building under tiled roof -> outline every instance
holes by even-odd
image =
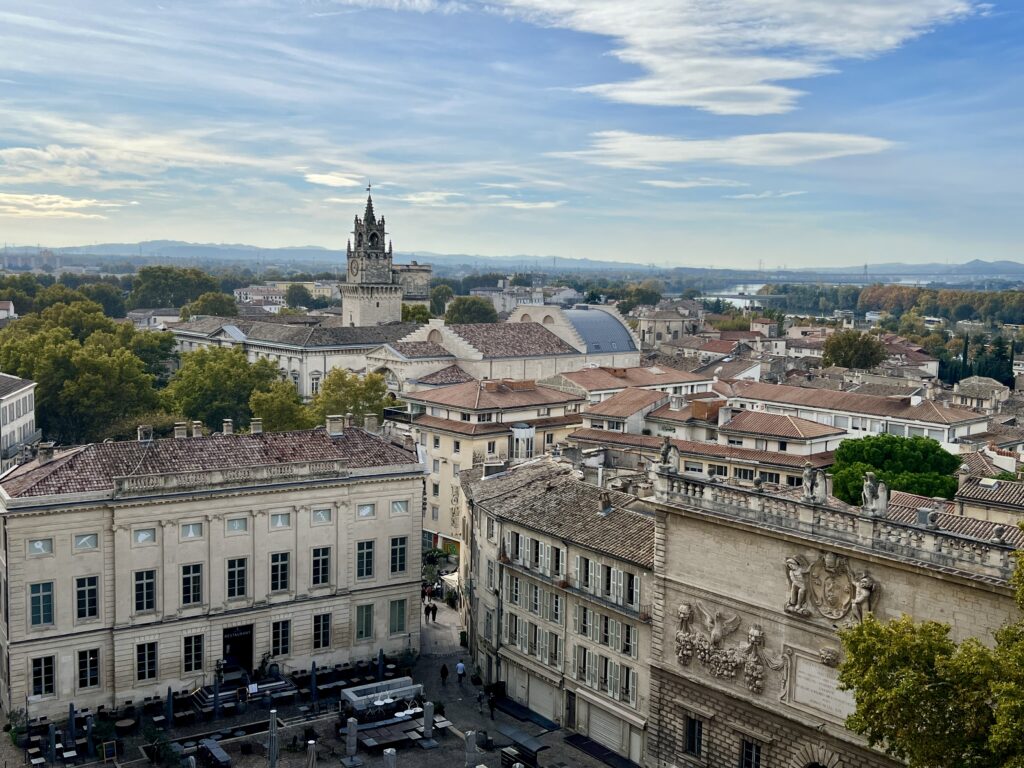
[[[117,477],[253,467],[307,461],[328,461],[341,460],[352,469],[418,463],[417,455],[381,437],[354,427],[346,427],[341,435],[329,435],[322,426],[311,430],[270,433],[223,435],[146,441],[126,441],[91,444],[56,453],[52,459],[42,464],[36,459],[17,468],[0,480],[0,486],[11,497],[55,495],[113,490]]]
[[[486,358],[503,358],[579,354],[580,352],[539,323],[503,323],[455,324],[447,327],[481,353]]]
[[[712,443],[671,439],[670,444],[676,446],[683,455],[729,460],[788,468],[799,468],[809,461],[814,468],[827,468],[834,463],[834,452],[822,452],[809,455],[803,455],[743,448]],[[584,442],[592,444],[631,448],[654,453],[661,449],[663,438],[654,436],[630,434],[598,429],[579,429],[567,437],[569,441]]]
[[[553,405],[582,401],[582,396],[539,385],[529,380],[499,380],[479,381],[473,380],[465,383],[424,391],[410,393],[404,396],[410,402],[444,406],[467,410],[492,410]]]
[[[0,397],[4,397],[8,395],[31,386],[36,383],[30,380],[24,379],[5,373],[0,373]]]
[[[742,410],[718,428],[721,433],[737,433],[796,440],[836,436],[845,434],[845,429],[822,424],[802,418],[758,411]]]
[[[596,392],[622,389],[628,387],[638,387],[642,388],[710,381],[709,377],[702,376],[678,369],[654,367],[631,367],[625,368],[603,367],[587,368],[577,371],[564,373],[543,381],[553,383],[556,379],[565,381],[583,391]]]
[[[911,404],[909,397],[893,398],[784,385],[778,385],[755,382],[736,381],[733,386],[738,398],[779,403],[794,406],[806,406],[861,414],[935,423],[952,424],[985,420],[986,416],[964,409],[941,406],[930,400],[923,400],[915,406]]]
[[[624,418],[628,417],[669,397],[666,393],[656,390],[629,387],[596,404],[586,407],[586,415]]]
[[[939,530],[986,541],[992,539],[997,533],[997,527],[1001,528],[1001,537],[1008,543],[1018,548],[1024,547],[1024,532],[1016,526],[1004,525],[991,521],[955,514],[955,507],[954,503],[944,499],[936,499],[900,491],[892,491],[886,517],[904,524],[918,524],[918,510],[923,508],[938,511],[934,523]]]
[[[635,509],[643,505],[635,496],[614,491],[606,491],[577,479],[569,467],[546,457],[486,478],[473,479],[463,485],[476,505],[490,513],[509,522],[649,569],[653,568],[654,552],[654,518]],[[604,512],[603,494],[610,504],[611,511]]]
[[[406,358],[411,359],[426,358],[449,357],[453,357],[452,353],[439,344],[428,341],[415,341],[411,342],[392,342],[388,346],[396,352]]]
[[[956,495],[956,500],[989,506],[1010,507],[1015,508],[1024,518],[1024,482],[1016,481],[996,480],[989,478],[967,477],[960,486]]]
[[[514,424],[523,424],[539,429],[549,429],[555,427],[564,427],[582,424],[582,418],[579,413],[559,416],[553,416],[502,422],[470,422],[421,414],[415,417],[412,422],[416,426],[424,429],[444,431],[469,436],[479,436],[509,433]]]
[[[453,384],[463,383],[476,380],[468,373],[457,364],[453,364],[421,377],[416,380],[417,384],[432,386],[445,386]]]
[[[238,340],[263,341],[301,347],[326,347],[371,346],[400,341],[420,326],[414,323],[398,323],[374,326],[354,327],[334,324],[334,318],[309,316],[292,322],[283,322],[278,319],[255,319],[248,317],[218,317],[206,316],[189,322],[172,324],[170,330],[180,333],[191,333],[207,336],[214,336],[222,330]]]
[[[982,450],[961,454],[958,457],[967,468],[970,476],[975,477],[993,477],[1000,474],[1003,470],[995,464],[989,456]]]

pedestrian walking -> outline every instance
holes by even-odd
[[[436,603],[431,603],[431,621],[436,622],[437,611],[438,609]]]
[[[478,691],[476,699],[478,708],[478,714],[482,714],[483,710],[483,706],[486,699],[486,696],[483,690]]]
[[[490,719],[493,721],[495,719],[494,714],[496,706],[496,697],[492,690],[488,695],[487,702],[489,710],[490,715]]]
[[[425,622],[429,622],[430,618],[430,604],[428,603],[424,606],[424,610]]]
[[[442,664],[440,671],[441,682],[443,687],[446,687],[446,683],[449,675],[449,670],[446,664]]]
[[[460,659],[456,665],[457,682],[460,688],[462,687],[464,678],[466,673],[465,663]]]

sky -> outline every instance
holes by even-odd
[[[258,245],[343,247],[371,183],[377,214],[385,214],[396,251],[580,257],[670,266],[775,267],[1024,258],[1021,183],[1024,165],[1024,3],[1008,0],[498,0],[162,0],[6,0],[0,7],[0,243],[60,246],[167,239]]]

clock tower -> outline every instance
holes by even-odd
[[[369,326],[400,321],[403,288],[395,277],[393,266],[393,251],[390,243],[385,247],[386,234],[384,217],[377,219],[374,213],[372,196],[368,194],[364,215],[362,219],[355,215],[352,237],[347,246],[347,268],[346,281],[342,286],[342,308],[346,324],[352,326]]]

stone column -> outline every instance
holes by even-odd
[[[465,733],[465,768],[473,768],[477,751],[476,746],[476,731],[470,730]]]
[[[434,715],[434,702],[426,702],[424,705],[423,719],[424,717],[424,727],[423,738],[426,740],[432,739],[432,735]]]

